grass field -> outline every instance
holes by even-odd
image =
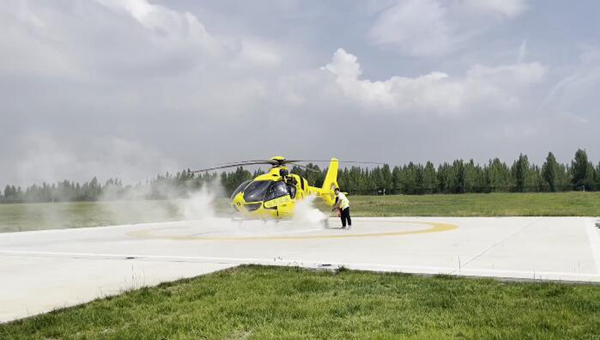
[[[431,278],[407,275],[341,271],[337,273],[308,271],[295,268],[250,266],[236,268],[188,280],[163,284],[155,288],[144,288],[115,297],[97,300],[91,303],[46,314],[0,326],[0,339],[375,339],[431,339],[448,338],[471,339],[598,339],[600,335],[600,286],[564,285],[549,283],[508,283],[485,279],[470,279],[439,276]]]
[[[600,216],[600,193],[569,192],[571,193],[512,193],[408,196],[404,195],[392,196],[350,196],[353,216],[534,216]],[[8,232],[32,230],[102,226],[135,223],[168,221],[185,219],[178,208],[178,201],[121,201],[113,202],[42,203],[38,204],[8,204],[0,205],[0,232]],[[217,202],[216,212],[222,214],[227,214],[229,210],[227,201],[223,199]],[[324,205],[317,204],[322,210],[328,212]]]
[[[486,216],[492,217],[503,216],[600,216],[600,192],[566,192],[564,193],[503,193],[481,194],[441,195],[361,196],[350,197],[353,214],[363,216],[438,216],[453,217]]]
[[[141,201],[87,202],[59,203],[6,204],[0,204],[0,232],[10,232],[36,230],[91,227],[138,223],[184,220],[185,216],[180,211],[178,201]],[[215,205],[216,211],[224,213],[229,211],[228,203],[224,200],[219,200]]]

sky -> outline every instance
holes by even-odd
[[[437,164],[459,158],[484,163],[495,156],[510,163],[522,153],[540,165],[551,150],[561,162],[569,162],[578,148],[586,149],[592,162],[600,161],[600,40],[599,1],[584,0],[571,3],[555,0],[430,0],[332,1],[310,0],[235,1],[151,0],[66,0],[46,1],[6,0],[0,8],[0,187],[9,184],[24,185],[65,179],[83,181],[97,175],[102,181],[115,176],[130,184],[166,172],[200,168],[226,162],[283,155],[289,158],[378,161],[396,165],[430,160]]]

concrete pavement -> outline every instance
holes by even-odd
[[[352,269],[417,273],[499,277],[503,278],[600,282],[600,231],[595,224],[598,220],[591,218],[559,218],[539,217],[517,218],[355,218],[352,230],[337,230],[338,220],[330,220],[331,229],[320,226],[286,222],[279,223],[245,222],[241,225],[228,219],[144,224],[82,229],[69,229],[0,234],[0,323],[88,301],[128,289],[204,274],[242,264],[293,265],[314,268],[346,267]]]

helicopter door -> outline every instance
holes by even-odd
[[[288,195],[288,192],[286,184],[282,181],[278,181],[278,182],[273,183],[266,194],[265,201],[267,201],[284,196]]]
[[[287,186],[290,197],[293,199],[295,198],[297,190],[296,186],[292,185],[293,184],[288,184]]]
[[[265,197],[265,201],[264,206],[266,208],[276,208],[276,206],[287,203],[291,201],[288,190],[287,185],[283,181],[279,181],[272,184],[267,193]]]

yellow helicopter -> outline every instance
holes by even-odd
[[[288,160],[281,156],[277,156],[267,160],[254,160],[225,164],[211,168],[192,171],[196,173],[234,167],[267,164],[272,166],[268,172],[253,179],[240,184],[231,196],[231,203],[234,209],[245,219],[276,219],[276,220],[293,218],[296,204],[300,201],[312,195],[319,197],[329,206],[333,206],[335,202],[334,190],[338,185],[337,181],[339,165],[338,159],[332,158],[329,162],[329,167],[322,187],[311,186],[305,178],[290,172],[286,164],[292,164],[309,170],[313,170],[297,163],[306,161],[296,160]]]

